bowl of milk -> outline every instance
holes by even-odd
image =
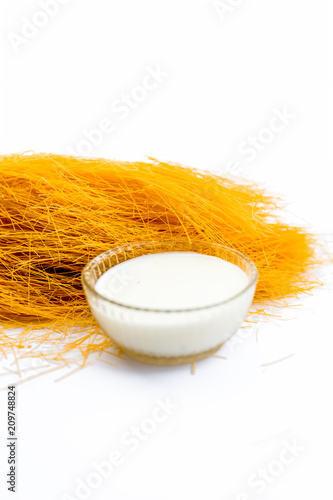
[[[108,335],[128,355],[142,362],[163,365],[174,365],[194,362],[209,356],[218,350],[238,329],[244,321],[252,302],[258,277],[256,266],[250,259],[238,251],[216,243],[176,239],[133,243],[113,248],[96,257],[86,265],[82,272],[82,283],[92,314],[104,333]]]

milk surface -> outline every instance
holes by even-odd
[[[167,252],[163,253],[145,255],[131,259],[111,268],[100,277],[95,286],[96,291],[106,298],[128,306],[152,309],[164,309],[175,310],[209,306],[226,300],[236,295],[246,287],[249,281],[247,274],[237,266],[218,257],[205,255],[194,252]]]

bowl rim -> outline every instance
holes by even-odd
[[[259,275],[257,267],[251,259],[241,252],[225,245],[213,242],[200,240],[189,240],[185,238],[177,238],[177,240],[167,239],[144,241],[137,241],[123,245],[113,247],[98,255],[87,263],[82,270],[81,275],[81,279],[84,290],[87,288],[94,296],[103,301],[126,309],[133,310],[156,313],[174,313],[191,312],[208,309],[220,306],[232,301],[244,294],[252,287],[256,285]],[[227,299],[207,305],[188,308],[154,308],[134,306],[116,301],[108,298],[104,296],[91,286],[87,279],[87,273],[91,273],[91,268],[98,262],[102,261],[111,254],[117,253],[130,248],[146,245],[161,244],[175,244],[178,243],[186,243],[190,245],[197,243],[214,247],[218,247],[238,256],[247,262],[251,268],[251,275],[248,284],[238,292]]]

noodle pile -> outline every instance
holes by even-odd
[[[275,215],[281,207],[281,201],[269,195],[257,186],[237,182],[176,164],[161,162],[151,158],[144,162],[125,162],[43,154],[19,154],[0,157],[1,190],[0,195],[0,322],[3,326],[0,347],[5,355],[10,350],[24,349],[25,355],[37,355],[39,346],[48,345],[48,357],[61,360],[63,355],[79,348],[85,360],[89,354],[112,346],[112,341],[99,331],[92,319],[80,282],[81,270],[92,258],[114,246],[140,241],[183,238],[217,242],[241,251],[255,262],[260,274],[254,302],[263,305],[273,302],[283,304],[284,299],[310,290],[316,283],[308,271],[315,262],[314,253],[315,239],[302,228],[288,226]],[[20,328],[14,332],[8,333],[9,328]]]

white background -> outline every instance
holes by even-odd
[[[232,175],[242,175],[259,181],[289,201],[288,215],[320,234],[332,233],[332,166],[330,152],[331,60],[332,2],[319,0],[221,0],[219,14],[213,1],[69,0],[52,18],[38,17],[41,7],[37,1],[1,0],[1,125],[0,154],[26,151],[68,153],[105,119],[114,120],[114,129],[91,148],[90,155],[130,159],[148,155]],[[321,289],[300,301],[301,307],[283,311],[283,317],[295,319],[259,325],[259,331],[231,348],[220,351],[228,360],[213,358],[197,363],[194,377],[189,367],[153,368],[130,361],[120,361],[117,368],[98,362],[56,384],[54,374],[18,386],[18,493],[6,493],[6,391],[1,391],[0,468],[0,497],[21,500],[50,500],[74,498],[78,478],[84,481],[93,470],[92,462],[103,462],[113,450],[121,449],[125,461],[88,497],[96,500],[179,500],[184,498],[222,500],[282,500],[332,498],[332,355],[331,290]],[[168,398],[179,407],[133,453],[120,442],[123,434],[152,414],[158,399]],[[250,162],[238,149],[251,136],[257,136],[269,124],[277,109],[294,116]],[[111,109],[116,101],[142,83],[149,69],[158,67],[165,77],[124,117]],[[270,467],[288,443],[295,441],[303,451],[274,478],[271,474],[262,494],[248,483],[252,475]],[[28,20],[46,24],[30,32],[32,38],[18,39]],[[292,354],[291,358],[269,366],[260,366]],[[331,271],[325,270],[326,281],[332,281]],[[223,16],[223,3],[229,7]]]

